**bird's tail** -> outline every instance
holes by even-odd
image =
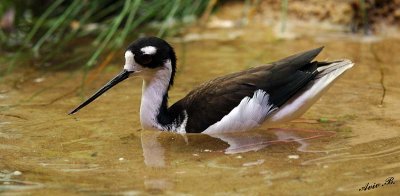
[[[330,78],[328,83],[332,82],[335,79],[347,70],[351,68],[354,64],[349,60],[345,59],[346,60],[342,60],[331,62],[318,62],[318,66],[317,70],[318,72],[314,80],[317,80],[323,77],[328,77]]]
[[[308,95],[311,99],[311,97],[319,98],[334,82],[337,79],[347,70],[353,67],[354,63],[349,60],[345,59],[346,60],[341,60],[330,62],[318,62],[317,74],[311,82],[306,86],[305,91]]]
[[[275,124],[289,121],[299,117],[309,109],[333,83],[341,75],[347,70],[351,68],[354,64],[349,60],[339,60],[341,61],[327,62],[317,62],[317,72],[315,78],[306,85],[303,89],[298,92],[286,103],[281,107],[273,114],[268,118],[266,122],[272,125]]]

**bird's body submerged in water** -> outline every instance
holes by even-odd
[[[353,66],[352,62],[348,60],[343,60],[331,62],[322,62],[312,61],[321,51],[322,47],[294,55],[275,62],[216,78],[201,85],[190,92],[187,96],[168,107],[168,91],[173,84],[176,67],[176,58],[173,48],[164,40],[154,37],[147,37],[138,40],[129,45],[125,53],[125,61],[124,70],[86,101],[85,101],[69,114],[73,114],[116,84],[132,76],[139,76],[143,78],[143,85],[140,112],[140,119],[142,128],[185,133],[206,133],[210,134],[237,131],[249,130],[263,124],[273,124],[287,122],[300,116],[315,103],[318,99],[340,75]]]

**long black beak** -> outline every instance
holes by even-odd
[[[124,69],[122,72],[121,72],[106,84],[99,90],[89,98],[69,113],[69,115],[73,114],[79,111],[79,110],[87,105],[93,101],[98,97],[100,96],[105,92],[110,89],[117,84],[124,80],[128,78],[130,73],[133,73]]]

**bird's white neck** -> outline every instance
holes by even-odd
[[[157,117],[160,112],[160,108],[162,107],[164,97],[168,90],[169,84],[171,77],[171,69],[170,62],[166,61],[166,66],[152,70],[147,73],[143,76],[143,82],[141,103],[140,112],[140,118],[141,124],[143,129],[148,129],[153,130],[155,129],[162,130],[164,129],[160,123],[158,122]]]

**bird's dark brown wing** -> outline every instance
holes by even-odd
[[[179,111],[186,110],[189,117],[186,126],[186,132],[201,132],[220,120],[239,104],[242,99],[247,96],[252,97],[256,90],[261,89],[268,93],[270,97],[270,103],[277,107],[282,105],[300,89],[306,85],[315,76],[316,68],[316,63],[310,63],[319,53],[323,47],[297,54],[267,65],[257,67],[217,78],[203,84],[189,93],[186,97],[177,102],[168,109],[173,113]]]

